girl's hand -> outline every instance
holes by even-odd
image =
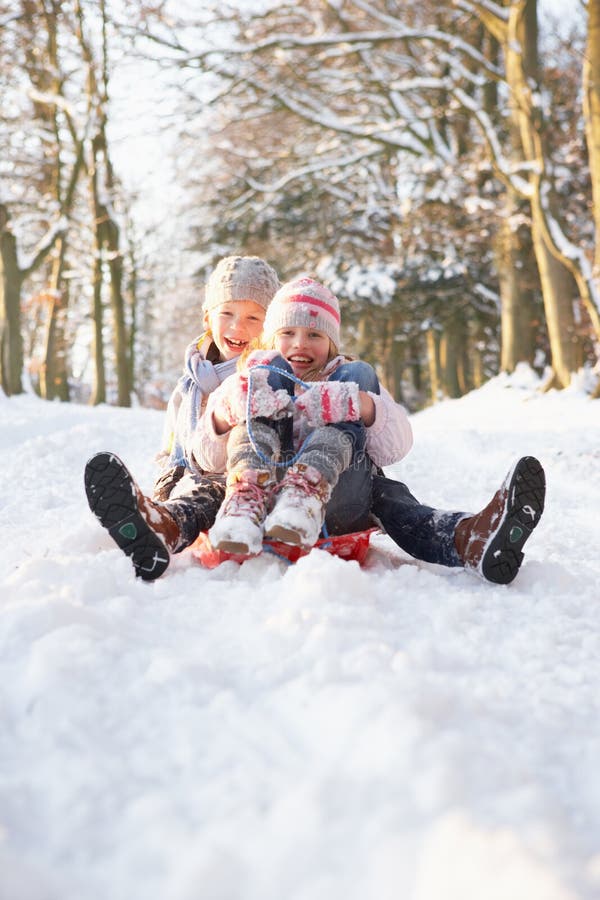
[[[376,414],[376,409],[374,399],[365,391],[359,390],[360,417],[366,427],[370,427],[375,422]]]
[[[356,382],[328,381],[324,382],[316,382],[296,398],[295,407],[305,418],[310,427],[314,427],[346,421],[357,421],[362,418],[360,393]],[[366,401],[363,401],[364,411],[368,412]],[[374,421],[374,408],[371,415]],[[369,401],[373,403],[370,397],[366,396]]]
[[[222,434],[231,429],[234,425],[246,422],[248,414],[251,418],[260,417],[278,419],[290,414],[292,402],[289,393],[283,389],[275,391],[267,383],[268,374],[266,370],[257,370],[252,372],[252,391],[248,409],[248,375],[242,372],[238,372],[230,376],[214,391],[213,420],[217,433]]]

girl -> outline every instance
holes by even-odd
[[[298,395],[283,414],[293,412],[293,448],[300,448],[300,454],[287,468],[279,484],[276,480],[277,467],[271,463],[290,456],[289,434],[275,422],[253,418],[249,430],[231,397],[236,388],[236,378],[229,379],[212,397],[206,412],[212,414],[216,432],[229,432],[226,500],[209,535],[214,546],[231,552],[255,553],[261,550],[263,535],[310,548],[318,538],[327,506],[327,529],[334,534],[366,528],[369,522],[372,464],[387,465],[405,456],[412,444],[412,432],[405,411],[380,387],[373,369],[368,364],[339,355],[340,319],[338,299],[325,287],[309,277],[302,277],[286,284],[276,294],[265,320],[263,343],[274,345],[277,355],[269,357],[278,369],[305,381],[318,377],[322,379]],[[268,375],[271,389],[295,394],[294,382],[278,372]],[[254,393],[255,370],[250,368]]]
[[[324,520],[329,534],[347,533],[377,523],[408,553],[424,561],[473,569],[488,580],[504,584],[514,579],[523,558],[522,548],[543,511],[545,484],[540,462],[528,456],[519,461],[488,505],[477,515],[436,510],[418,503],[405,485],[384,477],[380,467],[402,460],[412,446],[412,432],[406,413],[379,384],[374,371],[368,364],[339,355],[340,320],[338,299],[324,286],[306,276],[281,286],[268,309],[262,339],[276,348],[277,357],[250,356],[248,373],[229,378],[211,397],[205,414],[212,416],[215,433],[227,434],[228,470],[226,498],[208,535],[214,547],[236,553],[258,553],[264,536],[310,548],[317,540]],[[275,419],[252,416],[248,427],[245,408],[240,401],[249,380],[253,384],[252,364],[269,361],[281,372],[271,372],[265,385],[264,374],[256,393],[260,398],[267,387],[279,394],[292,393],[296,403],[280,404]],[[279,482],[275,463],[289,459],[289,440],[282,425],[293,423],[293,457]],[[307,388],[290,387],[284,373],[289,372],[304,382],[320,379]]]
[[[265,261],[257,257],[228,256],[219,262],[207,282],[203,307],[204,333],[190,344],[186,350],[184,371],[169,401],[162,448],[158,458],[163,470],[156,484],[152,500],[144,496],[121,460],[110,452],[97,453],[86,465],[85,488],[91,509],[119,547],[131,558],[136,574],[147,580],[153,580],[164,572],[169,563],[169,553],[178,553],[193,542],[200,532],[211,527],[225,492],[224,468],[217,468],[224,438],[214,433],[211,419],[202,415],[210,393],[235,370],[238,359],[260,337],[267,307],[280,284],[276,273]],[[195,449],[199,453],[209,474],[205,473],[203,464],[198,464]]]

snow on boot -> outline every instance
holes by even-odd
[[[265,533],[268,538],[289,544],[298,545],[307,548],[313,547],[319,537],[324,518],[325,508],[331,494],[332,487],[322,473],[312,466],[298,463],[289,468],[277,489],[277,494],[274,507],[265,521]]]
[[[214,524],[208,532],[210,542],[213,548],[235,554],[255,555],[261,552],[263,537],[263,524],[266,515],[272,487],[274,483],[270,470],[247,469],[231,473],[228,477],[225,497]]]
[[[136,575],[145,580],[153,580],[163,574],[169,564],[169,550],[176,549],[179,538],[179,529],[175,520],[164,506],[145,497],[122,461],[115,455],[109,452],[101,452],[90,458],[85,469],[85,489],[90,508],[120,549],[131,559]]]
[[[523,457],[512,468],[501,487],[483,510],[477,514],[460,520],[455,529],[455,547],[466,568],[475,570],[486,580],[500,584],[509,584],[515,577],[523,560],[522,548],[539,521],[544,508],[545,488],[545,478],[543,469],[539,461],[533,457]]]

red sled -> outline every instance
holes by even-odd
[[[380,529],[372,528],[364,531],[332,536],[318,540],[314,546],[344,559],[357,561],[361,566],[364,562],[368,552],[371,535]],[[248,555],[236,554],[214,549],[211,545],[206,532],[202,532],[191,547],[191,551],[196,560],[204,567],[210,569],[215,568],[223,562],[230,560],[240,563],[252,558]],[[308,554],[312,548],[307,550],[295,545],[266,539],[263,543],[263,553],[270,553],[282,559],[291,564],[296,562],[299,558]]]

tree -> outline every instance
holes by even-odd
[[[291,11],[285,7],[257,17],[236,16],[236,39],[218,45],[206,34],[206,48],[188,58],[228,83],[227,99],[244,97],[246,114],[259,115],[278,108],[323,131],[324,138],[333,133],[342,141],[351,141],[355,157],[379,152],[395,157],[400,172],[408,165],[407,159],[437,163],[439,171],[451,166],[455,174],[477,156],[477,142],[471,130],[465,139],[464,116],[478,127],[497,176],[508,189],[531,205],[531,231],[543,295],[556,383],[566,385],[579,364],[572,301],[575,280],[596,338],[600,338],[600,322],[595,282],[584,250],[567,240],[553,205],[553,172],[546,153],[543,122],[535,84],[539,83],[536,46],[536,6],[534,0],[513,0],[505,11],[491,4],[457,0],[455,16],[449,6],[435,8],[435,21],[427,7],[402,9],[403,22],[382,3],[347,0],[334,6],[313,1],[307,9]],[[496,128],[483,103],[490,81],[505,81],[520,145],[518,161],[501,125]],[[502,48],[501,65],[479,51],[480,33],[472,24],[481,22]],[[517,302],[503,311],[507,338],[513,341],[522,330],[516,317],[522,305]],[[328,161],[332,169],[348,166],[338,142]],[[510,364],[522,354],[516,350],[505,356]],[[472,14],[466,23],[459,10]],[[464,146],[471,148],[466,157],[460,153]]]
[[[40,267],[64,231],[64,223],[60,220],[48,231],[31,260],[23,266],[19,261],[17,240],[11,228],[9,208],[0,202],[0,385],[7,395],[22,393],[23,341],[21,319],[21,297],[23,282]]]

